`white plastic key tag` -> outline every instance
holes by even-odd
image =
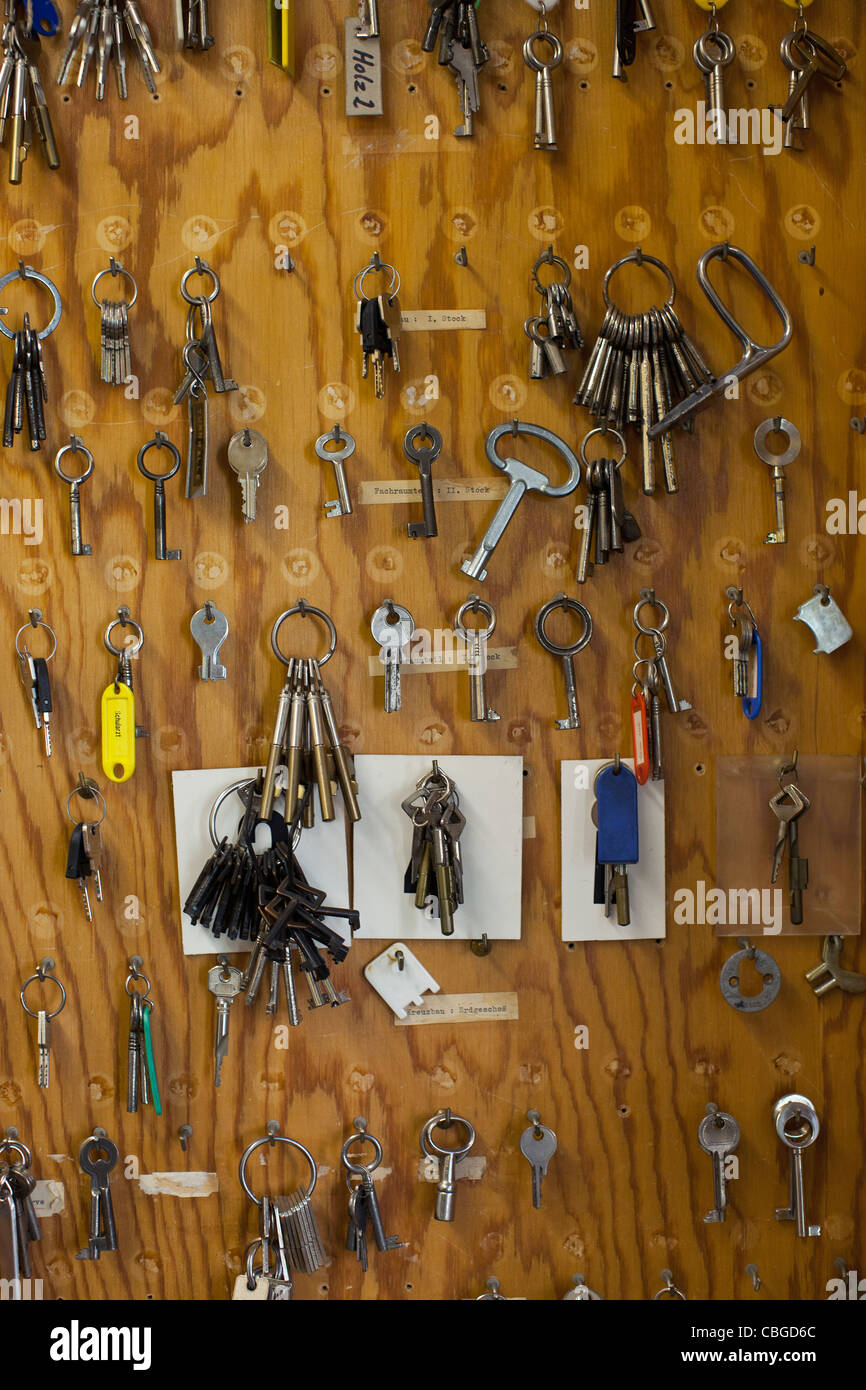
[[[853,635],[853,630],[836,603],[830,596],[829,589],[826,585],[815,585],[813,592],[814,596],[799,607],[794,616],[794,620],[804,622],[812,631],[817,643],[813,653],[831,653],[849,641]]]
[[[269,1280],[264,1275],[253,1275],[255,1285],[253,1289],[249,1288],[247,1276],[244,1272],[236,1277],[233,1289],[232,1300],[251,1301],[269,1301]]]
[[[422,1006],[424,992],[439,992],[439,985],[404,942],[397,941],[364,967],[365,978],[400,1019],[407,1018],[407,1005]]]

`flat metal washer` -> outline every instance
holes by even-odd
[[[782,979],[780,970],[775,960],[768,954],[758,948],[748,947],[735,952],[725,963],[720,973],[720,986],[723,997],[731,1006],[741,1012],[758,1012],[769,1006],[778,995]],[[740,967],[746,959],[751,959],[757,971],[764,979],[764,987],[756,996],[746,996],[740,993],[738,983]]]

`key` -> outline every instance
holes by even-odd
[[[797,1237],[818,1237],[822,1228],[818,1225],[808,1225],[806,1221],[803,1170],[803,1151],[815,1142],[820,1131],[819,1119],[814,1106],[806,1097],[798,1094],[790,1094],[777,1101],[773,1110],[773,1117],[777,1135],[791,1152],[790,1189],[790,1203],[787,1208],[775,1209],[776,1220],[796,1220]]]
[[[209,400],[205,382],[196,379],[192,384],[187,396],[188,420],[187,463],[185,496],[191,498],[207,496],[209,476]]]
[[[390,296],[386,295],[378,295],[378,304],[381,318],[385,326],[390,346],[389,351],[391,357],[393,369],[396,373],[400,373],[399,350],[399,341],[402,330],[402,314],[398,298],[395,294]]]
[[[199,673],[201,679],[207,681],[226,679],[228,670],[216,660],[221,647],[230,631],[227,617],[209,601],[195,613],[190,621],[190,633],[201,650],[202,658]]]
[[[453,132],[458,139],[473,136],[473,115],[478,112],[480,105],[476,66],[470,49],[456,42],[448,66],[457,83],[459,107],[464,120]]]
[[[351,822],[357,822],[361,817],[357,796],[357,785],[352,757],[341,743],[339,730],[330,695],[323,683],[319,662],[311,660],[308,665],[320,699],[323,717],[337,776],[344,802],[346,818]]]
[[[404,650],[410,641],[415,631],[414,619],[406,608],[387,598],[373,615],[371,622],[371,634],[380,647],[380,657],[385,667],[385,694],[384,707],[386,713],[397,712],[402,706],[401,669]]]
[[[83,833],[81,824],[76,824],[71,835],[68,853],[65,878],[77,880],[87,922],[92,924],[93,918],[87,882],[87,878],[91,873],[89,860],[84,849],[83,840]]]
[[[462,563],[461,570],[471,578],[483,582],[487,574],[487,564],[526,492],[532,490],[537,491],[548,497],[560,497],[568,495],[578,487],[581,479],[581,471],[578,459],[563,440],[544,427],[516,421],[496,426],[487,436],[485,449],[489,462],[509,477],[509,488],[474,555]],[[522,434],[545,440],[562,456],[570,472],[567,482],[558,486],[552,485],[548,477],[515,458],[501,459],[496,450],[496,445],[503,436],[515,437]]]
[[[554,726],[559,730],[580,729],[580,721],[573,662],[573,657],[590,642],[593,631],[593,621],[588,611],[583,605],[562,593],[557,595],[539,610],[534,623],[536,636],[542,647],[560,660],[565,683],[569,713],[567,719],[557,719]],[[583,630],[578,640],[568,645],[555,643],[547,636],[546,625],[551,615],[556,609],[575,613],[583,624]]]
[[[386,357],[390,354],[391,342],[386,325],[382,316],[378,299],[360,299],[356,311],[356,329],[360,337],[363,358],[362,377],[367,378],[371,360],[373,365],[374,387],[375,394],[378,399],[384,398],[385,384],[384,366]]]
[[[28,666],[31,671],[32,687],[31,701],[36,718],[37,728],[42,728],[45,753],[49,758],[52,753],[50,718],[53,709],[47,658],[28,658]]]
[[[421,425],[410,427],[403,440],[404,455],[419,469],[423,515],[422,521],[407,524],[408,538],[435,538],[438,534],[432,476],[432,463],[439,456],[442,446],[442,437],[438,430],[425,422]]]
[[[470,675],[470,717],[472,722],[494,722],[500,719],[499,714],[487,704],[486,687],[487,655],[487,644],[495,629],[496,623],[495,609],[476,594],[471,594],[458,610],[454,619],[454,631],[467,646],[467,664]],[[464,620],[465,613],[470,612],[480,612],[488,618],[488,625],[484,628],[467,629]]]
[[[48,1088],[50,1081],[50,1023],[64,1009],[66,1002],[66,991],[60,980],[52,974],[55,964],[52,958],[44,958],[37,967],[36,972],[25,981],[20,991],[19,998],[25,1013],[37,1020],[38,1084],[40,1088]],[[60,1001],[56,1009],[50,1012],[43,1007],[36,1010],[30,1008],[26,999],[26,992],[32,984],[43,984],[47,982],[55,986],[60,992]]]
[[[454,1220],[456,1169],[457,1163],[469,1153],[475,1141],[475,1129],[467,1119],[453,1114],[447,1109],[438,1112],[427,1121],[421,1131],[420,1141],[422,1154],[439,1160],[440,1174],[437,1190],[434,1217],[437,1221],[450,1222]],[[464,1145],[447,1148],[440,1146],[433,1138],[434,1131],[439,1128],[448,1129],[453,1125],[461,1126],[465,1135]]]
[[[779,822],[772,867],[771,884],[776,882],[788,840],[790,825],[809,808],[809,803],[804,795],[795,784],[790,783],[782,788],[770,799],[769,807]]]
[[[847,72],[847,65],[841,54],[830,44],[813,31],[809,31],[796,36],[790,43],[791,60],[802,59],[802,67],[797,81],[789,91],[788,97],[781,113],[783,123],[790,121],[799,107],[813,78],[818,74],[833,84],[841,82]]]
[[[307,719],[309,735],[309,744],[319,795],[322,820],[328,823],[335,818],[335,812],[327,754],[328,748],[321,703],[319,692],[311,678],[308,667],[305,676],[305,696],[307,707]]]
[[[362,1272],[366,1273],[368,1268],[368,1254],[366,1234],[366,1228],[368,1212],[363,1186],[359,1185],[351,1190],[348,1203],[349,1221],[346,1244],[346,1248],[354,1253],[361,1266]]]
[[[229,1036],[229,1012],[232,1004],[242,988],[243,972],[235,966],[229,964],[227,956],[218,956],[216,965],[210,968],[207,979],[209,990],[216,998],[216,1020],[214,1082],[215,1088],[220,1085],[222,1064],[228,1052]]]
[[[342,430],[338,423],[334,427],[329,433],[319,436],[315,443],[315,451],[319,458],[332,464],[338,493],[338,498],[324,502],[325,515],[329,518],[351,514],[353,510],[348,490],[344,463],[355,451],[355,438]],[[327,446],[332,442],[337,448],[331,449]]]
[[[618,926],[630,925],[630,911],[627,866],[639,862],[639,840],[637,782],[633,772],[618,760],[600,769],[595,778],[597,816],[596,865],[606,867],[606,883],[604,893],[605,916],[608,915],[611,897],[615,898]]]
[[[727,111],[724,98],[724,69],[734,61],[736,50],[733,40],[715,24],[696,41],[693,50],[694,61],[705,78],[708,112],[717,144],[729,144],[729,133],[727,129]]]
[[[378,0],[359,0],[358,7],[359,24],[356,33],[356,38],[372,38],[379,37],[379,27]]]
[[[703,1221],[707,1223],[724,1221],[727,1202],[725,1168],[725,1161],[737,1148],[740,1137],[740,1127],[731,1115],[721,1111],[713,1104],[706,1106],[707,1113],[699,1124],[698,1138],[701,1148],[712,1157],[715,1207],[704,1214]]]
[[[57,85],[64,85],[77,49],[88,29],[91,16],[92,0],[81,0],[77,7],[76,11],[71,23],[66,46],[57,79]]]
[[[103,902],[102,868],[103,856],[103,841],[99,822],[90,824],[82,821],[81,826],[83,851],[87,858],[89,866],[89,874],[93,879],[96,890],[96,902]]]
[[[11,84],[11,109],[9,182],[14,185],[20,184],[22,175],[22,167],[27,151],[25,136],[25,95],[27,76],[27,64],[22,54],[17,57]]]
[[[535,72],[535,114],[534,147],[538,149],[557,150],[552,88],[551,73],[562,61],[563,51],[560,40],[548,30],[545,18],[542,27],[528,36],[523,45],[524,63]],[[546,61],[539,58],[533,49],[536,43],[545,43],[551,50],[550,57]]]
[[[166,542],[165,482],[176,474],[180,466],[180,453],[162,432],[156,431],[153,440],[147,442],[138,452],[137,461],[138,467],[143,476],[154,483],[154,512],[155,556],[156,560],[179,560],[181,556],[181,549],[167,550]],[[147,452],[154,448],[167,449],[172,460],[172,464],[167,472],[159,474],[149,470],[144,461]]]
[[[54,466],[57,474],[70,488],[69,508],[70,512],[70,539],[72,555],[78,557],[91,555],[91,546],[83,544],[81,522],[80,499],[80,485],[91,476],[94,469],[94,459],[92,454],[83,444],[80,438],[71,435],[70,444],[62,447],[55,456]],[[61,462],[66,454],[72,454],[74,462],[77,455],[82,454],[85,461],[83,470],[70,475],[65,472]]]
[[[373,1185],[372,1172],[363,1179],[362,1188],[364,1195],[364,1205],[367,1211],[377,1248],[379,1252],[384,1252],[401,1247],[402,1243],[398,1236],[386,1236],[377,1197]]]
[[[90,1233],[87,1247],[77,1253],[76,1260],[98,1260],[102,1252],[118,1250],[113,1207],[109,1183],[109,1175],[117,1163],[119,1156],[118,1148],[105,1134],[104,1130],[98,1129],[85,1140],[79,1149],[79,1166],[91,1179]]]
[[[802,152],[804,148],[801,138],[802,134],[810,129],[810,103],[808,90],[804,90],[797,108],[784,128],[784,148]],[[794,93],[803,74],[803,63],[801,54],[793,55],[792,44],[799,34],[795,31],[783,37],[780,46],[780,54],[783,64],[789,71],[788,98]]]
[[[228,444],[228,461],[230,466],[237,475],[241,484],[243,503],[243,513],[245,524],[256,520],[256,497],[261,478],[261,474],[267,465],[269,458],[267,442],[262,434],[255,430],[245,429],[234,434]]]
[[[527,1114],[527,1118],[533,1123],[521,1134],[520,1145],[521,1152],[531,1165],[532,1173],[532,1204],[535,1209],[540,1209],[542,1196],[542,1179],[546,1175],[549,1162],[557,1148],[557,1136],[549,1127],[541,1124],[537,1111],[531,1109]]]
[[[801,447],[801,436],[795,426],[781,416],[765,420],[756,430],[754,437],[754,448],[757,455],[771,470],[773,482],[776,517],[776,529],[766,535],[764,544],[782,544],[787,542],[786,501],[786,489],[785,470],[799,455]],[[788,448],[781,453],[775,455],[767,446],[769,435],[776,433],[788,438]]]
[[[48,167],[52,169],[58,168],[60,163],[52,124],[44,90],[37,65],[41,50],[38,39],[24,37],[19,30],[18,43],[27,61],[27,69],[32,97],[32,113],[37,129],[43,156]]]

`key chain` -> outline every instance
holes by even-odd
[[[128,319],[129,310],[135,305],[138,295],[137,283],[131,273],[112,256],[109,261],[109,267],[98,272],[92,283],[91,292],[93,301],[100,310],[101,318],[100,343],[101,350],[100,374],[102,381],[115,385],[127,384],[132,375]],[[125,297],[118,300],[100,300],[96,292],[100,279],[109,274],[113,281],[118,276],[129,281],[132,287],[132,296],[128,303]]]
[[[742,709],[747,719],[754,720],[760,712],[762,703],[763,669],[763,648],[756,620],[752,608],[743,598],[743,590],[730,585],[725,592],[729,600],[728,613],[731,624],[736,630],[736,649],[732,659],[734,687],[734,695],[742,697]]]
[[[0,291],[18,278],[35,280],[50,292],[53,303],[53,315],[45,328],[37,331],[31,327],[29,314],[24,313],[22,329],[11,331],[5,324],[6,307],[0,306],[0,332],[14,343],[12,370],[6,393],[2,442],[4,448],[12,447],[15,435],[22,433],[26,417],[30,449],[37,452],[46,438],[44,409],[47,393],[41,343],[56,330],[62,315],[62,302],[57,288],[48,277],[19,260],[17,269],[0,278]]]
[[[149,30],[134,0],[125,0],[123,5],[109,4],[107,0],[81,0],[71,22],[57,83],[64,86],[75,64],[75,86],[81,88],[94,61],[96,99],[101,102],[105,96],[109,68],[114,61],[118,94],[123,101],[127,99],[127,66],[124,24],[146,86],[151,95],[156,94],[155,76],[163,70],[156,56]]]
[[[605,918],[609,915],[611,903],[615,901],[618,926],[629,926],[630,918],[627,865],[637,863],[639,858],[637,783],[635,776],[617,755],[613,762],[604,765],[595,775],[596,866],[593,902],[605,907]]]
[[[29,1016],[37,1019],[38,1064],[38,1084],[40,1088],[48,1088],[50,1081],[50,1023],[65,1007],[67,996],[63,984],[51,973],[56,966],[52,958],[44,958],[38,966],[35,973],[26,979],[20,991],[20,999],[23,1009]],[[43,983],[47,981],[56,986],[60,993],[60,1001],[57,1008],[51,1014],[43,1008],[36,1011],[30,1008],[26,1001],[25,996],[28,987],[35,982]]]
[[[16,634],[15,645],[21,682],[27,692],[37,729],[43,732],[45,753],[49,758],[52,752],[50,722],[50,716],[53,709],[48,670],[48,662],[54,657],[57,647],[57,640],[53,629],[43,621],[41,610],[33,609],[29,611],[30,626],[35,630],[41,627],[49,634],[52,645],[47,657],[32,657],[26,643],[19,645],[22,633],[28,632],[28,624],[22,625]]]
[[[156,1115],[162,1115],[162,1109],[153,1053],[150,1018],[155,1002],[150,998],[151,982],[141,970],[143,962],[141,957],[135,955],[129,959],[129,971],[125,987],[130,1000],[128,1062],[127,1113],[137,1113],[140,1102],[145,1105],[152,1104]],[[132,987],[141,980],[145,987],[142,991]]]
[[[103,902],[102,867],[102,840],[100,827],[107,813],[107,807],[95,781],[79,773],[78,781],[66,801],[66,812],[74,827],[70,840],[67,857],[66,878],[77,881],[87,922],[92,922],[93,918],[87,879],[92,877],[96,891],[96,902]],[[88,818],[77,822],[69,809],[73,796],[79,796],[86,800],[96,799],[101,811],[99,819]]]
[[[706,4],[701,0],[696,0],[700,7],[710,12],[710,23],[707,29],[696,41],[693,48],[694,62],[704,76],[706,88],[706,113],[708,120],[707,143],[712,144],[728,144],[729,140],[727,110],[724,100],[724,70],[733,63],[736,56],[736,47],[730,36],[720,29],[717,12],[727,0],[711,0]]]
[[[526,38],[523,45],[523,56],[525,64],[535,73],[535,113],[534,148],[554,151],[558,149],[556,138],[551,72],[560,65],[563,55],[562,45],[558,37],[549,30],[545,5],[539,0],[538,8],[541,18],[539,27]],[[547,60],[538,57],[535,51],[535,44],[547,45],[551,54]]]
[[[123,606],[117,610],[117,618],[108,625],[104,635],[105,648],[118,658],[117,675],[103,693],[101,701],[102,763],[105,774],[113,782],[125,782],[135,771],[135,739],[147,736],[144,730],[135,723],[135,709],[132,685],[131,658],[137,655],[143,644],[143,629],[129,617],[129,608]],[[132,641],[119,650],[111,641],[111,633],[118,623],[124,628],[131,627],[135,635]]]
[[[402,318],[398,295],[401,283],[400,275],[393,266],[380,260],[376,251],[369,262],[353,278],[353,292],[356,298],[355,331],[359,334],[362,353],[362,378],[367,379],[372,361],[375,397],[380,400],[385,394],[385,363],[390,356],[394,373],[400,373],[398,344],[402,325]],[[370,273],[387,272],[390,277],[387,293],[373,297],[364,295],[364,281]]]

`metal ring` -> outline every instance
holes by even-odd
[[[327,628],[330,635],[330,645],[325,655],[316,659],[319,667],[325,664],[334,653],[337,641],[337,634],[335,626],[329,614],[324,611],[301,600],[298,604],[283,612],[274,622],[271,633],[271,644],[273,652],[281,663],[288,667],[291,658],[286,657],[280,649],[277,639],[280,627],[290,617],[300,613],[303,617],[312,616],[319,618]]]
[[[343,462],[354,453],[356,445],[354,437],[341,429],[338,437],[333,430],[318,437],[314,446],[317,456],[324,461]],[[343,447],[332,450],[326,448],[327,442],[333,442]]]
[[[468,643],[476,634],[481,641],[491,638],[496,626],[496,614],[491,604],[477,595],[471,595],[458,609],[453,622],[454,629],[462,639]],[[468,611],[485,613],[490,625],[486,628],[471,629],[471,636],[463,621],[463,615]]]
[[[358,300],[363,300],[367,298],[363,292],[363,281],[368,274],[380,271],[388,271],[392,274],[387,293],[389,299],[399,293],[401,282],[400,276],[396,269],[388,263],[381,262],[378,266],[369,263],[356,274],[353,280],[353,292]]]
[[[201,261],[183,275],[180,286],[180,291],[184,299],[191,305],[200,305],[212,303],[220,293],[220,284],[219,275],[205,262]],[[188,282],[193,276],[199,274],[205,277],[210,277],[214,286],[212,295],[198,296],[191,296],[187,291],[186,287]]]
[[[130,971],[125,984],[125,988],[129,997],[137,996],[142,1002],[146,1001],[152,1005],[154,1001],[149,998],[151,987],[151,982],[144,972],[139,971],[135,974]],[[130,982],[136,980],[143,980],[147,988],[141,991],[129,989]]]
[[[641,598],[635,606],[633,613],[633,619],[639,633],[646,635],[664,632],[668,625],[669,619],[669,609],[662,601],[657,599]],[[663,615],[661,625],[657,627],[647,627],[641,624],[639,617],[639,613],[644,606],[651,606],[661,610]]]
[[[225,789],[218,795],[211,808],[208,827],[211,841],[215,848],[219,848],[221,842],[216,835],[216,819],[223,803],[231,794],[249,786],[255,785],[256,777],[252,777],[239,780]]]
[[[665,263],[659,259],[640,250],[636,250],[617,260],[609,269],[604,277],[602,293],[606,308],[611,308],[611,301],[608,294],[609,283],[615,272],[626,264],[633,263],[640,265],[649,264],[657,268],[664,274],[670,288],[670,292],[665,306],[671,308],[675,302],[676,294],[676,286],[672,273]]]
[[[382,1145],[376,1137],[368,1133],[355,1132],[344,1143],[341,1150],[341,1160],[348,1173],[357,1175],[370,1174],[381,1164],[383,1153]],[[374,1147],[374,1161],[370,1164],[365,1165],[350,1162],[347,1157],[349,1149],[358,1141],[369,1143]]]
[[[25,1168],[29,1169],[32,1165],[32,1151],[19,1140],[7,1136],[0,1139],[0,1155],[11,1149],[19,1155]]]
[[[102,301],[95,295],[96,287],[100,279],[107,275],[115,276],[119,274],[124,278],[130,281],[133,287],[133,295],[127,306],[130,310],[136,302],[138,295],[138,288],[134,276],[118,262],[114,262],[114,268],[107,268],[100,271],[93,280],[91,288],[91,293],[94,303],[102,310],[105,303],[116,303],[121,301]]]
[[[421,424],[410,427],[404,436],[403,445],[404,453],[408,460],[418,465],[424,460],[428,460],[432,463],[440,454],[443,442],[442,435],[435,427],[431,426],[425,421]],[[428,437],[431,441],[428,447],[420,445],[415,441]]]
[[[143,631],[139,624],[127,617],[125,624],[119,618],[115,618],[108,626],[104,635],[104,644],[110,653],[118,657],[126,654],[132,657],[140,650],[143,644]],[[113,628],[118,625],[132,627],[138,635],[138,639],[136,643],[125,646],[121,649],[116,648],[109,639]]]
[[[561,257],[552,252],[552,248],[548,248],[535,262],[530,273],[539,285],[538,272],[541,266],[545,264],[559,266],[565,273],[566,277],[565,281],[555,281],[550,283],[565,284],[566,289],[570,286],[572,278],[571,269],[568,263]]]
[[[666,1285],[657,1293],[653,1297],[653,1301],[668,1297],[679,1299],[683,1301],[687,1301],[686,1296],[672,1283]]]
[[[607,426],[593,428],[585,437],[580,446],[579,452],[581,460],[589,470],[590,464],[585,455],[585,447],[589,440],[596,435],[612,436],[619,441],[621,452],[620,460],[614,462],[617,468],[621,468],[626,460],[627,449],[626,442],[622,434],[616,429]]]
[[[91,797],[96,799],[102,805],[102,814],[97,822],[86,816],[82,821],[77,821],[71,816],[69,808],[73,797],[81,794],[81,788],[76,786],[69,795],[66,802],[66,812],[69,819],[76,825],[84,824],[96,826],[101,824],[107,813],[107,806],[104,798],[101,792],[97,789],[91,793]]]
[[[536,636],[541,645],[551,654],[561,657],[573,656],[583,649],[591,639],[593,630],[593,620],[587,609],[579,602],[560,593],[541,608],[535,618],[534,625]],[[554,643],[546,634],[546,621],[555,610],[570,611],[579,615],[584,624],[584,630],[578,641],[566,646]]]
[[[476,1135],[475,1128],[466,1118],[452,1114],[450,1123],[462,1125],[467,1133],[467,1141],[465,1145],[454,1148],[444,1148],[436,1144],[432,1137],[432,1131],[440,1126],[442,1119],[438,1113],[426,1122],[422,1128],[420,1139],[422,1153],[428,1156],[438,1156],[445,1157],[452,1155],[458,1158],[468,1153],[475,1141]]]
[[[20,992],[20,1000],[25,1012],[30,1016],[36,1018],[40,1012],[45,1012],[48,1020],[52,1019],[58,1015],[65,1006],[67,997],[65,988],[59,979],[48,971],[41,975],[37,972],[25,981]],[[35,981],[53,983],[59,988],[61,995],[61,1001],[59,1006],[52,1014],[45,1011],[34,1011],[30,1009],[25,1000],[25,992],[29,985]]]
[[[820,1132],[820,1121],[813,1103],[805,1095],[793,1093],[782,1097],[773,1106],[773,1118],[778,1137],[789,1148],[800,1150],[810,1147],[816,1140]],[[798,1114],[805,1122],[808,1127],[808,1133],[794,1136],[788,1135],[785,1128],[787,1121]]]
[[[536,72],[556,68],[562,61],[563,51],[561,41],[548,29],[544,28],[536,31],[527,37],[523,45],[523,55],[525,64],[532,70]],[[543,62],[534,54],[532,46],[538,40],[545,42],[551,47],[553,55],[549,62]]]
[[[47,623],[40,619],[35,625],[37,628],[41,627],[50,633],[53,645],[50,652],[44,660],[49,661],[54,657],[57,647],[57,640],[56,635],[53,630]],[[16,635],[15,642],[16,653],[20,656],[26,655],[21,650],[18,645],[19,640],[22,633],[31,629],[33,625],[29,623],[21,626]]]
[[[785,468],[798,457],[801,450],[801,435],[795,426],[783,417],[778,416],[765,419],[755,430],[753,445],[755,452],[761,461],[769,466]],[[782,454],[776,455],[770,452],[766,446],[767,437],[774,431],[788,436],[788,447]]]
[[[56,473],[66,484],[71,486],[82,483],[92,474],[94,467],[94,458],[92,452],[75,436],[71,436],[73,442],[62,447],[55,456],[54,464]],[[60,459],[68,452],[76,453],[81,452],[86,456],[88,463],[85,471],[77,477],[71,477],[64,472],[60,464]]]
[[[730,36],[720,30],[717,23],[697,39],[693,47],[693,58],[700,71],[706,74],[712,71],[716,66],[723,67],[729,65],[736,55],[736,47]],[[711,49],[717,49],[721,55],[715,59],[711,55]]]
[[[175,475],[180,467],[181,459],[180,453],[176,446],[165,436],[157,433],[154,438],[143,445],[137,454],[137,463],[139,470],[146,478],[155,483],[167,481]],[[150,471],[144,464],[144,458],[147,452],[153,448],[162,449],[167,448],[174,461],[169,471],[161,474]]]
[[[565,461],[569,469],[569,480],[562,485],[554,486],[546,479],[546,485],[538,489],[544,496],[559,497],[568,495],[580,485],[581,473],[579,460],[563,439],[545,427],[515,420],[494,426],[485,439],[485,452],[490,463],[500,471],[508,473],[508,459],[502,459],[495,448],[501,438],[508,435],[516,437],[522,434],[541,439],[552,445]]]
[[[52,296],[54,307],[53,315],[46,328],[36,333],[37,339],[41,341],[53,333],[60,321],[62,313],[62,304],[60,296],[55,285],[48,277],[26,265],[20,264],[19,268],[0,278],[0,290],[4,289],[10,283],[20,278],[35,280],[47,288]],[[0,310],[0,333],[10,339],[15,339],[15,332],[7,328],[3,321],[3,315],[8,312],[5,308]]]
[[[725,1000],[738,1011],[746,1013],[758,1012],[769,1006],[778,995],[781,985],[781,973],[775,960],[767,953],[756,948],[749,947],[736,952],[724,963],[720,975],[720,989]],[[745,959],[751,959],[755,968],[762,977],[766,976],[762,989],[757,995],[743,996],[737,985],[731,983],[731,979],[738,979],[740,966]]]
[[[277,1134],[269,1135],[252,1142],[244,1152],[240,1160],[238,1172],[241,1185],[248,1197],[258,1206],[262,1206],[262,1199],[255,1196],[246,1179],[246,1166],[253,1152],[264,1145],[271,1145],[275,1143],[284,1143],[294,1148],[304,1155],[310,1167],[311,1179],[310,1185],[306,1193],[306,1197],[308,1201],[312,1198],[318,1179],[316,1164],[309,1150],[299,1142],[289,1137]]]

